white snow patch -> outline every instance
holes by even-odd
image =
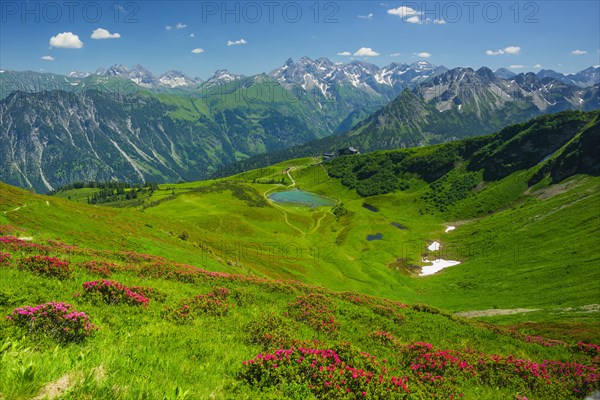
[[[440,247],[440,243],[433,241],[435,242],[431,243],[428,247],[428,250],[433,251],[439,251]]]
[[[445,232],[446,233],[447,233],[456,229],[456,227],[454,226],[447,226]]]
[[[431,265],[422,267],[421,274],[420,272],[419,276],[423,276],[432,275],[440,271],[445,268],[446,268],[460,264],[460,261],[446,260],[441,259],[437,259],[433,261],[428,261],[424,260],[424,262],[431,262]]]

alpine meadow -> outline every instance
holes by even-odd
[[[600,44],[600,3],[587,1],[445,2],[292,1],[56,2],[14,0],[0,3],[0,400],[193,399],[397,399],[548,400],[600,398]]]

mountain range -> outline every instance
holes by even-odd
[[[128,69],[120,64],[91,74],[74,71],[68,76],[30,72],[1,71],[0,76],[3,98],[0,102],[0,162],[3,166],[0,179],[8,183],[46,192],[71,182],[84,180],[169,181],[201,179],[216,173],[221,175],[303,155],[310,156],[348,146],[358,147],[362,152],[438,143],[489,133],[535,116],[569,109],[592,110],[600,108],[597,66],[570,77],[573,83],[550,76],[530,73],[507,76],[506,72],[487,69],[456,68],[451,70],[424,62],[409,65],[395,63],[383,68],[357,61],[338,65],[325,58],[312,60],[305,56],[296,62],[290,60],[270,73],[247,77],[220,70],[204,82],[173,70],[157,77],[140,65]]]
[[[450,70],[443,66],[436,66],[425,61],[421,61],[410,64],[402,63],[392,63],[384,67],[369,63],[355,60],[348,63],[335,63],[327,58],[318,58],[314,60],[308,57],[303,57],[295,62],[290,58],[281,66],[265,74],[287,87],[298,85],[306,90],[315,88],[325,96],[338,85],[345,85],[379,94],[390,100],[405,88],[412,88],[418,84],[440,75]],[[234,74],[222,68],[205,80],[189,76],[180,71],[169,71],[157,76],[138,63],[130,68],[117,64],[106,68],[100,67],[93,73],[74,70],[65,75],[27,71],[23,72],[6,70],[0,70],[1,96],[5,97],[14,90],[35,91],[63,89],[97,81],[99,77],[114,77],[129,80],[143,88],[155,90],[182,89],[193,91],[200,90],[203,86],[227,83],[241,79],[244,75]],[[535,74],[539,78],[549,77],[569,85],[588,87],[600,83],[600,66],[593,66],[574,74],[566,74],[544,69]],[[500,68],[493,72],[496,77],[502,79],[510,79],[518,75],[506,68]],[[32,82],[38,85],[32,88]]]
[[[334,151],[341,148],[353,146],[362,152],[420,146],[451,141],[467,137],[492,133],[512,123],[519,123],[539,115],[573,109],[590,111],[600,109],[600,85],[583,88],[563,83],[550,77],[540,79],[536,74],[530,73],[516,75],[510,79],[499,79],[490,69],[483,67],[476,71],[470,68],[458,68],[451,70],[418,85],[412,90],[407,89],[386,105],[358,123],[346,132],[336,134],[292,148],[253,157],[228,166],[215,175],[224,176],[280,162],[292,157],[309,156]]]

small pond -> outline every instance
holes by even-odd
[[[379,209],[376,207],[367,203],[363,203],[362,206],[364,208],[370,211],[375,212],[379,212]]]
[[[337,203],[332,199],[302,190],[296,189],[292,190],[273,193],[268,196],[271,201],[282,204],[312,207],[329,206],[333,206]]]
[[[409,230],[407,229],[409,228],[404,225],[397,222],[391,222],[391,225],[399,229],[404,230]]]
[[[381,233],[378,233],[374,234],[370,234],[366,236],[367,241],[382,240],[383,238],[383,234]]]

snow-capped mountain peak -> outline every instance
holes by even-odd
[[[159,76],[158,81],[163,85],[171,87],[170,88],[191,86],[199,84],[201,81],[196,78],[192,78],[186,75],[180,71],[171,70]]]
[[[290,58],[280,67],[270,72],[270,76],[285,86],[298,85],[307,90],[317,88],[327,97],[332,87],[336,85],[346,85],[378,94],[393,95],[406,87],[411,87],[440,73],[447,71],[444,67],[436,73],[436,66],[424,61],[418,62],[411,65],[394,63],[382,68],[366,62],[355,60],[348,63],[335,63],[327,58],[320,58],[313,60],[308,57],[302,57],[296,63]]]

